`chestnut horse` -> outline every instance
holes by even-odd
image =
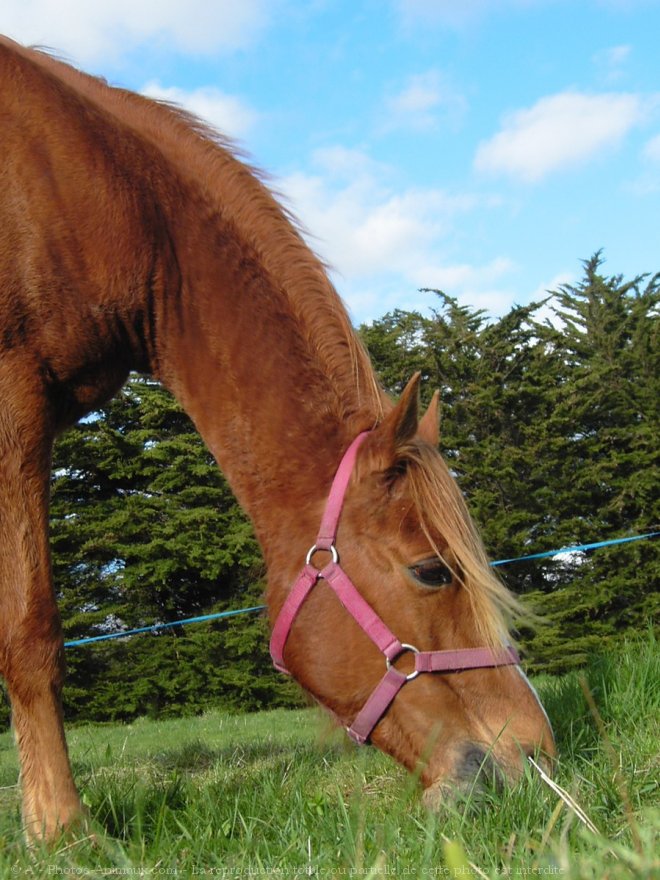
[[[458,490],[438,452],[436,402],[419,421],[416,377],[395,406],[382,391],[323,267],[262,181],[217,135],[183,111],[107,85],[45,54],[0,38],[0,280],[0,670],[7,684],[21,766],[24,823],[31,836],[51,838],[81,816],[81,803],[72,778],[62,723],[63,642],[51,577],[48,541],[49,472],[53,437],[116,393],[132,369],[151,374],[172,391],[194,422],[252,520],[267,564],[269,613],[274,624],[317,532],[337,466],[356,436],[367,430],[344,487],[336,549],[328,545],[359,598],[400,641],[387,659],[387,668],[409,670],[412,649],[427,652],[473,649],[499,656],[507,644],[506,617],[514,602],[492,573]],[[364,737],[419,775],[432,803],[490,763],[492,772],[515,779],[531,751],[553,755],[554,745],[547,718],[519,667],[510,659],[416,677],[374,717]],[[380,650],[321,578],[286,625],[286,665],[302,686],[347,725],[352,725],[386,669]]]

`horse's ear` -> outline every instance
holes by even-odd
[[[436,448],[439,443],[439,396],[440,392],[436,390],[433,395],[428,407],[421,419],[418,426],[417,433],[424,440]]]
[[[397,457],[397,451],[417,434],[419,419],[419,394],[420,372],[413,376],[404,389],[397,403],[385,416],[381,423],[373,430],[367,446],[371,469],[379,470],[391,467]]]
[[[394,409],[385,419],[382,428],[388,427],[394,450],[398,449],[415,436],[418,430],[419,422],[419,389],[421,373],[417,371],[406,385]]]

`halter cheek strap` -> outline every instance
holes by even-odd
[[[334,478],[324,512],[318,536],[307,554],[306,563],[283,604],[272,631],[270,650],[274,665],[281,672],[289,674],[283,659],[284,648],[293,623],[304,601],[320,579],[325,580],[338,597],[343,606],[384,655],[386,667],[385,673],[347,731],[353,740],[361,744],[366,742],[377,723],[383,716],[402,687],[421,673],[438,672],[453,672],[468,669],[520,664],[520,659],[513,646],[496,650],[487,647],[441,651],[421,652],[415,647],[400,641],[365,600],[341,567],[335,541],[344,498],[359,449],[369,432],[363,432],[356,437],[344,455]],[[409,675],[399,671],[393,664],[405,652],[414,653],[414,669]],[[312,559],[317,550],[331,553],[331,561],[320,570],[312,566]]]

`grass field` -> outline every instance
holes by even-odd
[[[539,681],[537,685],[555,728],[561,758],[556,778],[587,814],[600,833],[591,833],[532,771],[521,785],[502,792],[488,791],[431,815],[421,806],[416,782],[390,760],[372,749],[355,747],[316,710],[271,712],[242,716],[210,713],[200,718],[72,728],[69,740],[75,775],[92,817],[94,835],[64,839],[51,850],[24,847],[20,822],[16,758],[10,733],[0,735],[0,877],[356,877],[464,877],[659,878],[660,864],[654,836],[660,823],[657,752],[659,743],[660,655],[651,636],[613,657],[595,658],[585,675],[604,725],[604,733],[590,710],[577,675]]]

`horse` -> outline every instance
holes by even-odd
[[[522,672],[508,633],[515,600],[495,576],[458,488],[438,450],[437,394],[422,417],[419,411],[419,376],[413,377],[396,403],[383,391],[322,261],[311,251],[294,219],[231,143],[183,110],[107,84],[40,50],[0,38],[0,541],[0,671],[6,683],[20,763],[23,823],[29,838],[51,840],[85,818],[67,754],[61,699],[64,665],[61,625],[52,581],[48,541],[49,481],[52,443],[58,434],[112,397],[134,370],[152,375],[173,393],[194,423],[252,522],[266,562],[268,613],[273,627],[272,658],[361,742],[368,741],[417,774],[431,807],[483,770],[504,780],[520,778],[528,755],[538,753],[551,763],[555,750],[551,727],[537,696]]]

